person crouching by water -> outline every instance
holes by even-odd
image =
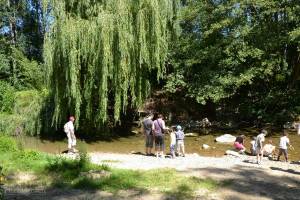
[[[235,149],[239,151],[239,153],[240,153],[244,154],[246,149],[244,145],[245,137],[244,135],[239,135],[241,136],[236,137],[236,139],[234,143],[234,145]]]
[[[176,157],[175,153],[176,147],[176,133],[175,128],[172,128],[172,130],[170,134],[170,153],[172,158],[175,158]]]
[[[75,153],[79,151],[75,149],[76,143],[76,138],[74,130],[74,125],[75,117],[70,115],[69,120],[64,126],[64,132],[66,133],[68,140],[68,153]]]
[[[184,135],[185,137],[183,130],[182,132],[182,128],[179,124],[176,128],[177,131],[176,132],[177,148],[177,150],[180,157],[180,155],[184,157],[185,157],[185,152],[184,139]]]
[[[165,133],[164,133],[167,129],[165,125],[165,123],[163,119],[163,117],[160,113],[159,115],[155,114],[154,117],[155,120],[154,120],[152,128],[155,140],[155,143],[156,157],[158,157],[160,156],[164,158],[164,154],[165,142],[164,143],[165,137]]]
[[[151,153],[153,146],[154,141],[154,137],[152,133],[152,129],[153,123],[152,118],[153,120],[153,114],[151,114],[145,118],[142,123],[142,130],[144,134],[145,138],[146,155],[149,156],[151,155]]]
[[[273,159],[273,156],[275,152],[276,147],[273,145],[273,141],[271,140],[269,140],[269,143],[264,145],[263,150],[263,152],[264,156],[268,156],[270,158],[268,159]]]

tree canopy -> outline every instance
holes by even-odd
[[[114,122],[120,119],[120,113],[125,112],[127,106],[136,107],[142,103],[149,93],[150,86],[149,81],[154,75],[157,80],[161,78],[165,70],[165,62],[168,56],[168,44],[176,34],[176,16],[178,5],[177,0],[99,0],[70,0],[62,1],[58,0],[53,2],[53,24],[49,33],[46,37],[46,41],[44,51],[46,66],[48,66],[47,74],[49,78],[49,84],[54,100],[54,113],[53,120],[54,124],[59,123],[69,115],[73,114],[82,122],[88,123],[92,126],[97,127],[106,122],[109,117],[109,113],[113,113]]]
[[[246,104],[248,108],[253,109],[257,103],[261,107],[256,112],[261,109],[265,112],[271,114],[275,110],[267,110],[277,108],[276,104],[291,103],[293,99],[286,99],[282,102],[284,96],[298,96],[295,92],[287,93],[298,85],[296,80],[299,76],[300,58],[299,49],[300,5],[298,0],[271,1],[267,0],[245,0],[241,1],[231,0],[209,0],[190,0],[185,2],[181,14],[182,33],[178,42],[173,48],[175,72],[169,75],[168,83],[165,88],[171,92],[184,91],[185,95],[192,98],[203,105],[209,102],[219,103],[224,100],[229,102],[230,106],[239,109],[241,104]],[[286,104],[278,110],[275,109],[277,113],[288,106]],[[233,98],[237,99],[237,102],[232,102]]]

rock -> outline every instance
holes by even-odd
[[[98,171],[96,170],[91,170],[87,172],[81,172],[80,175],[81,176],[92,179],[96,179],[108,177],[111,175],[111,172],[110,172],[103,170]]]
[[[229,134],[225,134],[225,135],[220,136],[215,139],[217,142],[224,143],[234,143],[236,139],[236,137]]]
[[[186,133],[185,136],[188,137],[197,137],[198,135],[194,133]]]
[[[205,144],[203,144],[202,147],[204,149],[209,149],[211,147],[209,145]]]
[[[12,180],[16,182],[18,184],[26,184],[34,181],[37,180],[37,176],[35,174],[27,172],[19,172],[17,173],[11,174],[6,177],[7,180]]]
[[[238,152],[230,150],[228,150],[224,153],[227,155],[230,155],[238,157],[240,157],[240,154]]]

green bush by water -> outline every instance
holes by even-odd
[[[46,96],[47,96],[47,91],[28,90],[26,91],[21,91],[14,93],[13,105],[9,105],[12,107],[10,113],[0,113],[0,132],[4,133],[8,135],[17,135],[22,134],[33,135],[37,135],[40,133],[42,120],[41,118],[41,114]],[[1,106],[1,99],[0,104]]]

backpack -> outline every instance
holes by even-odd
[[[69,129],[68,124],[67,122],[64,126],[64,132],[67,133],[69,132]]]

